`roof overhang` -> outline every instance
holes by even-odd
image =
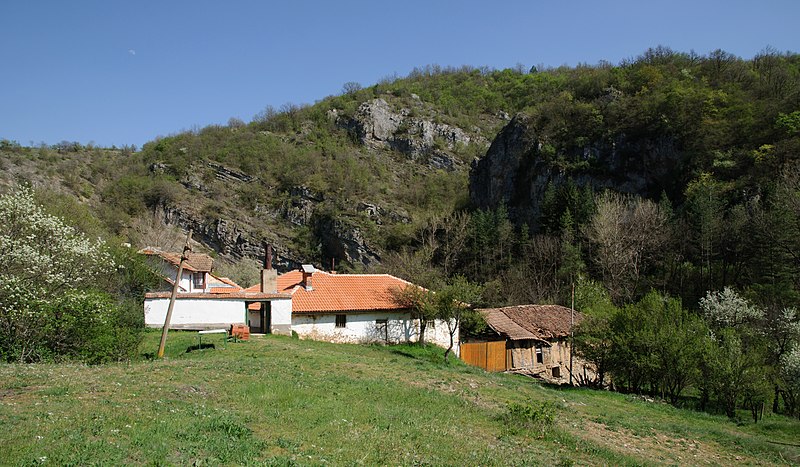
[[[178,293],[176,297],[178,299],[224,300],[257,301],[282,300],[290,300],[292,295],[280,293],[265,293],[243,292],[234,292],[230,293]],[[145,294],[145,299],[167,299],[171,298],[171,292],[152,292]]]

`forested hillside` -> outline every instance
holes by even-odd
[[[245,260],[260,257],[265,240],[275,245],[283,269],[304,261],[339,269],[387,268],[408,275],[450,276],[457,273],[490,285],[488,300],[494,304],[562,300],[567,286],[578,274],[603,281],[616,301],[633,300],[654,286],[695,303],[708,289],[759,284],[792,295],[797,288],[796,167],[800,126],[799,55],[767,49],[749,61],[717,50],[704,56],[659,47],[619,64],[604,63],[537,70],[426,67],[368,87],[348,82],[340,95],[325,98],[313,105],[267,108],[248,123],[237,120],[160,138],[140,148],[102,149],[66,142],[50,147],[25,147],[7,140],[0,145],[3,184],[26,182],[82,200],[107,230],[138,245],[153,244],[168,247],[179,237],[169,227],[193,228],[199,241],[244,278],[254,266]],[[658,203],[649,232],[630,258],[608,253],[602,239],[604,209],[628,209],[634,218],[618,227],[642,225],[633,206],[646,200]],[[601,198],[605,188],[642,198]],[[474,159],[472,197],[470,202],[469,171]],[[420,271],[417,263],[435,266],[433,271]]]
[[[0,297],[14,313],[5,329],[19,338],[2,350],[4,359],[34,361],[58,354],[61,340],[43,334],[33,354],[17,322],[58,304],[65,287],[76,295],[74,311],[100,316],[116,305],[120,318],[114,323],[101,321],[87,341],[99,349],[89,360],[120,358],[118,349],[105,346],[107,336],[130,328],[123,324],[148,278],[124,272],[139,270],[128,250],[117,251],[118,279],[98,296],[82,294],[93,282],[42,283],[46,275],[29,273],[43,264],[17,246],[48,255],[47,235],[69,239],[63,249],[84,254],[89,237],[176,250],[182,230],[193,229],[195,242],[218,257],[217,271],[247,285],[255,279],[266,241],[276,248],[279,270],[305,263],[340,270],[388,271],[439,292],[447,304],[500,305],[524,303],[570,303],[574,284],[576,307],[588,315],[577,335],[576,350],[598,369],[595,385],[657,396],[682,405],[688,391],[699,408],[717,410],[733,417],[744,407],[756,421],[769,401],[774,412],[800,415],[800,99],[800,55],[767,49],[747,60],[717,50],[702,56],[658,47],[624,62],[538,70],[428,67],[367,87],[348,82],[341,93],[311,105],[264,109],[248,123],[237,120],[156,139],[140,148],[99,148],[67,142],[26,148],[14,141],[0,140],[0,187],[4,192],[3,213],[15,227],[0,237],[4,273],[10,274]],[[458,298],[463,290],[482,291],[480,299]],[[44,303],[33,291],[35,286],[53,296]],[[113,263],[94,260],[98,276]],[[463,322],[463,330],[480,329],[480,322]],[[111,258],[100,242],[97,257]]]

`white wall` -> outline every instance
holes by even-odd
[[[290,335],[293,329],[292,326],[293,321],[292,316],[292,304],[291,300],[273,300],[271,303],[271,309],[270,332],[275,334]]]
[[[383,342],[392,344],[406,342],[416,342],[418,338],[418,329],[417,320],[412,319],[408,313],[354,313],[346,314],[346,326],[342,328],[335,328],[335,314],[292,314],[291,299],[271,300],[271,333],[289,335],[294,330],[301,338],[341,343],[354,343]],[[244,300],[216,298],[212,299],[188,298],[181,298],[176,301],[170,323],[170,328],[187,329],[206,329],[246,323],[246,308]],[[145,324],[149,327],[159,327],[163,326],[169,302],[169,298],[154,298],[144,300]],[[449,333],[445,321],[436,320],[432,327],[430,323],[426,330],[426,341],[445,348],[449,347]],[[458,356],[459,350],[458,333],[455,335],[454,351]],[[388,320],[386,328],[376,324],[376,320]]]
[[[170,327],[190,329],[214,327],[213,325],[221,325],[226,326],[237,323],[246,323],[246,308],[243,300],[204,299],[192,299],[182,298],[176,300],[170,323]],[[169,298],[157,298],[155,299],[146,299],[144,304],[145,316],[145,324],[150,327],[163,327],[169,303]]]
[[[164,260],[158,262],[156,267],[162,276],[169,279],[170,281],[174,281],[178,267]],[[193,273],[189,271],[185,270],[182,273],[179,285],[185,292],[202,292],[206,290],[194,288],[192,277]],[[202,273],[206,275],[206,285],[208,285],[208,278],[207,273]]]
[[[346,326],[342,328],[335,328],[336,314],[326,314],[296,314],[292,316],[292,330],[298,333],[301,338],[326,341],[338,343],[354,343],[383,342],[392,344],[406,342],[415,342],[418,338],[418,329],[417,320],[412,319],[408,313],[354,313],[346,314]],[[429,325],[426,330],[426,341],[445,348],[449,347],[449,333],[445,322],[437,320],[433,326]],[[386,330],[375,322],[382,319],[388,319]],[[458,355],[458,336],[456,332],[454,347],[454,352]]]

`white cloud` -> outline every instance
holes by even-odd
[[[136,50],[132,49],[130,49],[129,48],[128,53],[131,55],[135,56],[136,54]]]

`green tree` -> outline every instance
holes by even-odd
[[[713,344],[704,355],[705,363],[709,370],[707,376],[710,380],[710,385],[719,403],[728,417],[732,418],[736,417],[736,408],[741,404],[746,404],[753,413],[756,421],[758,410],[769,396],[770,389],[763,363],[764,355],[762,347],[745,343],[739,333],[732,328],[726,328],[714,334]]]
[[[449,338],[449,346],[445,352],[446,362],[453,348],[456,335],[460,331],[462,322],[466,319],[472,321],[476,320],[474,308],[478,303],[483,292],[483,287],[469,281],[463,276],[458,275],[453,278],[434,295],[429,297],[434,303],[436,318],[445,322],[448,328]]]
[[[651,393],[676,403],[683,390],[697,379],[702,346],[707,331],[701,321],[682,307],[679,300],[663,297],[653,290],[635,304],[626,306],[613,315],[610,320],[610,334],[611,348],[609,369],[613,376],[615,383],[631,391],[647,390]]]
[[[437,310],[433,296],[431,291],[412,284],[410,284],[401,289],[396,289],[392,291],[392,298],[395,303],[409,311],[413,320],[417,320],[419,332],[417,343],[420,345],[425,345],[425,335],[428,323],[437,318]]]

